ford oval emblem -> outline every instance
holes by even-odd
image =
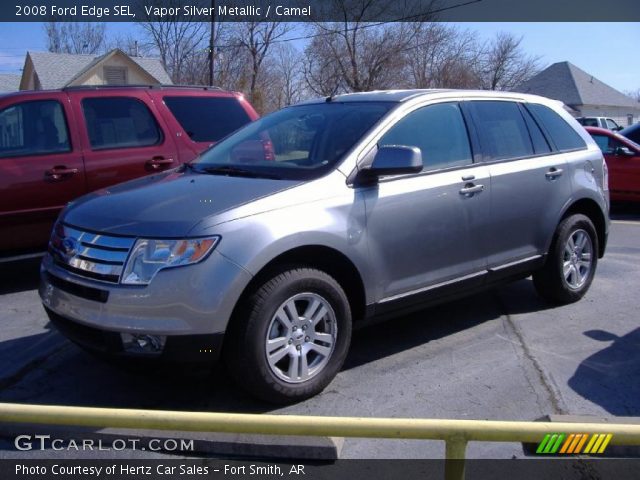
[[[67,237],[62,240],[62,247],[65,255],[70,257],[74,255],[76,253],[77,249],[77,243],[75,239],[71,237]]]

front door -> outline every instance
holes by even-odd
[[[423,157],[424,169],[420,174],[382,178],[375,186],[362,188],[366,209],[366,227],[372,262],[378,271],[378,287],[382,303],[405,298],[419,300],[417,293],[427,293],[451,282],[464,279],[481,281],[486,265],[482,250],[480,237],[489,214],[490,199],[488,167],[474,164],[465,122],[458,103],[442,103],[422,107],[408,114],[388,130],[377,145],[404,145],[419,147]]]
[[[43,94],[16,101],[0,103],[0,233],[0,256],[17,254],[32,250],[45,250],[52,226],[59,212],[68,202],[85,193],[85,179],[82,153],[74,132],[69,132],[69,112],[65,94],[53,95]]]

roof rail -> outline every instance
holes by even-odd
[[[222,87],[214,86],[192,85],[175,85],[157,84],[153,85],[145,84],[125,84],[121,85],[85,85],[67,86],[62,88],[63,91],[82,90],[91,90],[127,88],[163,89],[190,89],[213,90],[218,90],[223,91]]]

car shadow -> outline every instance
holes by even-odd
[[[8,294],[37,289],[39,282],[39,268],[42,259],[39,257],[26,260],[22,260],[13,262],[0,263],[0,295]]]
[[[569,379],[568,384],[574,391],[584,398],[600,406],[612,415],[619,416],[640,416],[640,348],[640,327],[620,336],[601,330],[592,330],[584,332],[586,336],[596,341],[607,343],[606,347],[581,362],[573,376]]]

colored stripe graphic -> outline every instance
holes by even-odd
[[[589,436],[588,434],[584,434],[583,433],[582,438],[576,447],[575,453],[580,453],[583,447]]]
[[[536,454],[578,454],[582,453],[589,454],[602,454],[605,450],[612,438],[613,434],[603,434],[573,433],[568,435],[561,433],[551,433],[545,435],[536,450]],[[586,443],[586,448],[583,449]]]
[[[566,453],[569,446],[573,440],[575,436],[575,434],[570,434],[567,438],[561,449],[559,453],[561,454],[565,454]]]
[[[585,449],[584,453],[590,453],[592,448],[594,444],[597,439],[597,435],[593,435],[588,443],[586,448]]]
[[[539,445],[536,451],[537,454],[539,454],[543,453],[544,449],[546,446],[551,436],[551,434],[546,434],[542,441]]]
[[[597,453],[600,454],[604,453],[605,448],[607,447],[613,435],[611,434],[607,434],[605,439]]]

